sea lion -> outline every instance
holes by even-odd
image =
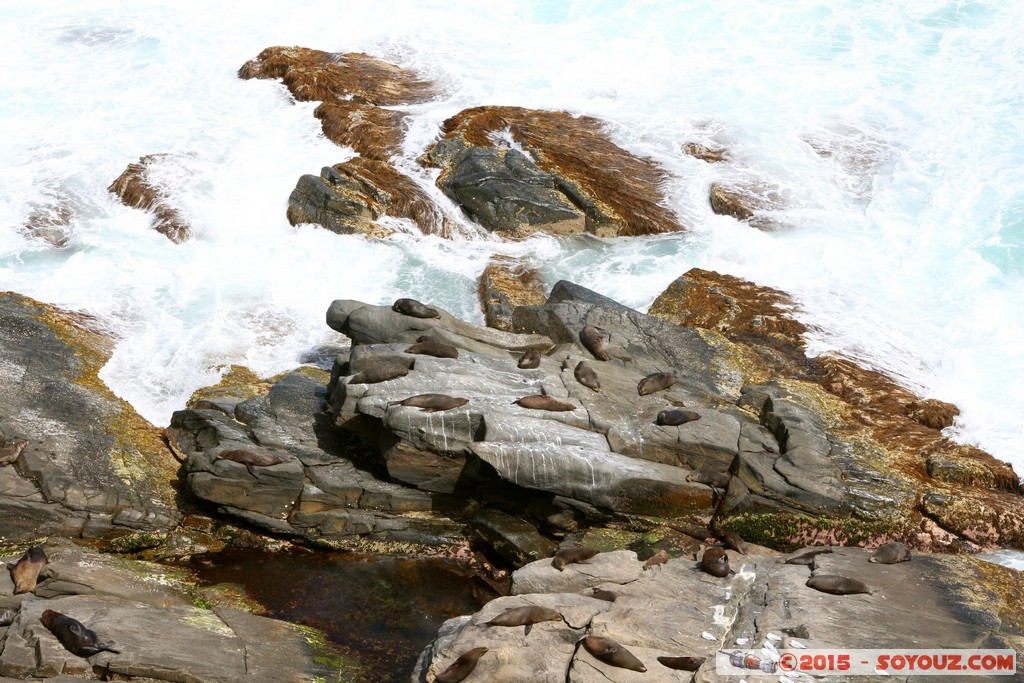
[[[645,571],[655,566],[665,564],[670,559],[668,553],[663,549],[646,560],[643,565],[642,569]]]
[[[0,466],[4,466],[12,463],[17,460],[24,448],[29,444],[29,440],[19,440],[11,444],[0,447]]]
[[[518,368],[523,369],[534,369],[540,366],[541,358],[541,354],[535,349],[528,349],[519,359],[517,365]]]
[[[704,572],[720,578],[727,576],[734,571],[729,567],[729,561],[728,556],[723,548],[717,547],[710,547],[705,550],[700,561],[700,569]]]
[[[39,573],[49,562],[48,558],[44,550],[45,543],[30,547],[15,563],[9,563],[8,567],[14,586],[14,595],[30,592],[36,587]]]
[[[430,413],[444,411],[463,406],[469,402],[468,398],[454,397],[444,394],[434,393],[427,393],[406,398],[400,401],[389,402],[388,406],[396,404],[409,407],[417,407],[422,408],[424,412]]]
[[[719,538],[721,538],[726,547],[746,556],[748,547],[746,542],[734,532],[726,530],[718,533]]]
[[[592,591],[591,597],[604,601],[613,602],[617,599],[618,595],[611,591],[594,587]]]
[[[673,371],[654,373],[643,378],[637,385],[638,394],[641,396],[648,395],[668,388],[675,383],[675,375]]]
[[[656,417],[655,424],[661,426],[676,426],[701,419],[701,415],[694,411],[674,409],[660,411]]]
[[[680,656],[673,657],[665,656],[658,656],[657,661],[668,668],[693,672],[699,670],[705,661],[706,657]]]
[[[604,347],[604,335],[600,329],[592,325],[586,325],[579,334],[579,338],[583,347],[599,360],[608,361],[609,357]]]
[[[513,402],[523,407],[530,409],[552,411],[572,411],[576,409],[576,405],[566,402],[560,401],[546,394],[538,394],[536,395],[530,395],[519,399]]]
[[[870,588],[861,581],[847,577],[838,575],[826,575],[822,574],[813,576],[809,578],[805,585],[819,591],[836,595],[841,595],[865,593],[871,594]]]
[[[113,648],[115,642],[98,642],[97,635],[78,621],[63,614],[48,609],[43,612],[40,620],[43,624],[58,640],[68,651],[77,656],[85,658],[92,656],[102,651],[120,653],[120,651]]]
[[[687,475],[686,481],[703,484],[711,487],[723,489],[727,488],[731,477],[730,473],[716,472],[708,470],[698,470]]]
[[[562,572],[565,565],[584,562],[596,556],[600,551],[592,548],[582,547],[559,549],[552,558],[551,566]]]
[[[800,550],[790,557],[784,560],[785,564],[805,565],[809,565],[813,563],[815,557],[820,554],[828,553],[832,553],[832,547],[811,547]]]
[[[911,560],[911,553],[909,547],[903,543],[899,542],[892,542],[880,545],[870,557],[868,561],[874,563],[891,564]]]
[[[458,359],[460,353],[456,347],[434,340],[427,339],[407,347],[404,352],[411,354],[429,355],[434,357]]]
[[[476,667],[479,660],[489,649],[485,647],[477,647],[466,652],[461,655],[448,667],[434,678],[435,683],[459,683],[468,677]]]
[[[594,636],[587,636],[582,641],[584,649],[598,660],[608,665],[640,672],[646,672],[646,667],[642,662],[624,647],[611,639]]]
[[[0,611],[0,627],[8,626],[13,622],[17,615],[16,611],[9,609],[4,610]]]
[[[276,465],[285,461],[273,454],[243,449],[231,449],[222,451],[217,454],[218,459],[228,460],[243,464],[251,475],[256,476],[253,467],[266,467]]]
[[[423,319],[440,317],[439,312],[414,299],[408,298],[399,298],[393,303],[392,308],[393,311],[409,316]]]
[[[596,392],[600,392],[600,381],[594,369],[585,361],[580,361],[576,366],[574,370],[574,376],[578,382]]]
[[[525,626],[524,635],[528,635],[534,624],[545,621],[563,620],[562,615],[556,610],[550,608],[532,605],[509,609],[498,615],[485,624],[485,626]]]
[[[391,361],[372,365],[355,374],[349,379],[348,384],[374,384],[405,376],[411,371],[411,368],[404,364],[396,361]]]

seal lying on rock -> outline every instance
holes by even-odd
[[[77,656],[85,658],[92,656],[102,651],[121,653],[112,647],[116,644],[112,642],[99,642],[95,633],[80,622],[63,614],[48,609],[43,612],[40,620],[43,624],[58,640],[68,651]]]
[[[638,394],[641,396],[648,395],[668,388],[675,383],[675,376],[673,371],[666,372],[654,373],[643,378],[637,385]]]
[[[414,299],[408,298],[399,298],[394,303],[392,307],[393,311],[409,316],[423,319],[440,317],[439,312]]]
[[[541,360],[541,354],[536,349],[528,349],[519,359],[517,365],[518,368],[523,369],[534,369],[540,366]]]
[[[790,557],[784,560],[785,564],[809,565],[813,562],[815,557],[820,554],[833,552],[831,547],[813,547],[800,550]]]
[[[911,553],[909,547],[903,543],[899,542],[892,542],[880,545],[870,557],[868,561],[874,563],[891,564],[911,560]]]
[[[282,459],[273,454],[244,449],[233,449],[222,451],[216,455],[218,458],[243,464],[251,475],[256,476],[253,467],[267,467],[283,463]]]
[[[747,553],[747,544],[741,537],[734,532],[727,530],[717,533],[718,537],[723,541],[725,547],[733,550],[741,554],[746,555]]]
[[[599,554],[598,550],[592,548],[582,547],[576,547],[574,548],[567,548],[558,550],[555,554],[552,560],[551,566],[562,572],[565,565],[583,562],[590,559]]]
[[[29,440],[19,440],[11,444],[0,447],[0,466],[8,465],[16,461],[25,447],[29,444]]]
[[[646,673],[646,667],[638,658],[618,643],[610,639],[596,636],[587,636],[582,641],[583,648],[598,660],[608,665]]]
[[[586,325],[579,334],[580,341],[584,348],[599,360],[608,361],[609,357],[604,347],[604,335],[600,329],[592,325]]]
[[[36,586],[40,571],[48,564],[49,560],[44,550],[45,543],[30,548],[14,563],[9,563],[8,567],[14,586],[14,595],[31,592]]]
[[[698,671],[705,661],[706,657],[680,656],[671,657],[669,656],[658,656],[657,661],[668,668],[676,670],[691,671]]]
[[[563,620],[561,613],[556,610],[545,607],[530,605],[507,610],[487,622],[484,626],[525,626],[524,635],[528,635],[533,624],[546,621]]]
[[[368,366],[350,378],[347,384],[374,384],[405,376],[410,372],[412,368],[402,363],[392,360],[372,364],[369,368]]]
[[[427,393],[406,398],[400,401],[391,402],[387,405],[397,405],[422,408],[424,412],[430,413],[444,411],[462,406],[468,403],[470,399],[435,393]]]
[[[618,595],[612,591],[611,591],[594,587],[592,590],[591,597],[608,602],[613,602],[617,599]]]
[[[576,366],[574,370],[574,376],[580,384],[587,387],[596,392],[600,392],[600,381],[594,369],[585,361],[580,361]]]
[[[654,424],[661,426],[676,426],[701,419],[701,415],[694,411],[675,409],[659,411]]]
[[[686,481],[703,484],[711,487],[723,489],[727,488],[731,477],[730,473],[716,472],[708,470],[698,470],[687,475]]]
[[[871,594],[869,587],[861,581],[847,577],[838,575],[825,575],[823,574],[810,577],[805,585],[819,591],[836,595],[860,594],[862,593]]]
[[[413,354],[428,355],[439,358],[448,358],[457,359],[460,353],[456,347],[431,339],[426,339],[410,346],[405,349],[405,353]]]
[[[734,572],[729,565],[729,560],[725,550],[719,547],[710,547],[705,550],[700,561],[700,569],[704,572],[720,578],[725,577]]]
[[[519,399],[514,402],[522,407],[530,409],[552,411],[570,411],[575,410],[576,406],[570,403],[560,401],[546,394],[540,394],[527,396]]]
[[[435,683],[459,683],[467,678],[473,671],[476,667],[479,660],[489,649],[485,647],[478,647],[470,650],[458,657],[453,664],[452,664],[434,678]]]
[[[668,553],[663,549],[646,560],[643,565],[642,569],[645,571],[655,566],[665,564],[670,559]]]

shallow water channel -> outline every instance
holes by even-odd
[[[198,558],[188,565],[199,579],[199,587],[230,583],[243,587],[249,598],[261,604],[272,617],[320,629],[344,656],[359,660],[368,673],[361,680],[377,683],[407,683],[419,653],[434,637],[441,623],[450,617],[473,613],[479,608],[471,592],[471,581],[467,570],[454,561],[435,558],[394,557],[356,553],[321,553],[295,552],[270,554],[254,551],[231,550]]]

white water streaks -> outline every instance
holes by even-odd
[[[289,368],[340,337],[323,326],[323,313],[335,297],[383,303],[408,295],[479,323],[476,279],[494,252],[521,256],[541,269],[549,283],[567,278],[642,310],[677,276],[697,265],[783,289],[797,299],[813,352],[835,351],[889,372],[926,396],[954,402],[964,411],[950,433],[1024,469],[1024,423],[1009,396],[1024,380],[1024,131],[1024,3],[935,0],[835,4],[816,0],[706,4],[665,1],[531,2],[293,2],[285,15],[271,6],[185,2],[10,2],[0,9],[0,55],[6,74],[0,89],[0,154],[0,287],[96,316],[119,340],[102,378],[158,426],[197,388],[212,383],[233,362],[267,375]],[[537,237],[514,243],[484,238],[433,185],[435,173],[414,161],[437,137],[443,119],[483,103],[557,109],[603,118],[615,143],[666,168],[666,201],[689,233],[625,240]],[[272,44],[366,53],[412,69],[441,85],[442,99],[407,108],[409,128],[396,166],[412,176],[464,230],[458,242],[400,232],[388,240],[368,240],[286,223],[285,202],[299,176],[345,160],[354,153],[327,142],[311,113],[316,103],[295,103],[278,82],[237,79],[238,67]],[[174,245],[148,227],[152,216],[120,205],[105,189],[129,164],[150,153],[171,155],[154,169],[197,234],[184,245]],[[782,229],[768,234],[712,212],[707,200],[710,183],[769,185],[784,201],[770,216]],[[29,214],[69,210],[62,249],[22,229]],[[680,153],[685,142],[726,147],[729,161],[712,165]]]

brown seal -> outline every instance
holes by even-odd
[[[723,489],[727,488],[731,477],[730,473],[716,472],[709,470],[698,470],[687,475],[686,481],[703,484],[711,487]]]
[[[699,670],[705,661],[706,657],[680,656],[658,656],[657,661],[668,668],[693,672]]]
[[[655,566],[665,564],[670,559],[668,553],[663,549],[656,554],[647,559],[644,563],[642,569],[645,571]]]
[[[571,564],[584,562],[599,554],[598,550],[592,548],[582,547],[574,547],[557,550],[550,565],[559,571],[563,571],[564,566]]]
[[[417,343],[406,348],[404,352],[411,354],[429,355],[434,357],[458,359],[460,353],[456,347],[434,340],[428,339]]]
[[[906,544],[899,542],[892,542],[880,545],[870,557],[868,561],[873,563],[892,564],[911,560],[911,553],[909,548]]]
[[[36,587],[39,574],[49,561],[44,549],[45,543],[29,548],[16,562],[8,564],[10,575],[15,587],[13,592],[15,595],[32,591]]]
[[[585,361],[580,361],[576,366],[574,370],[574,376],[578,382],[596,392],[600,392],[600,381],[594,369]]]
[[[694,411],[674,409],[660,411],[656,417],[655,424],[661,426],[677,426],[701,419],[701,415]]]
[[[736,533],[729,530],[725,530],[718,533],[719,538],[721,538],[726,548],[731,549],[746,556],[748,547],[746,542],[738,535]]]
[[[592,325],[586,325],[579,334],[579,338],[583,347],[599,360],[608,361],[609,357],[604,347],[604,335],[600,329]]]
[[[285,461],[273,454],[244,449],[230,449],[218,453],[216,458],[236,462],[244,465],[251,475],[256,476],[253,467],[266,467],[276,465]]]
[[[832,547],[813,547],[802,549],[783,561],[787,564],[804,565],[809,565],[813,563],[816,556],[820,554],[828,553],[832,553]]]
[[[641,396],[648,395],[671,387],[675,382],[675,375],[673,371],[654,373],[643,378],[637,385],[638,394]]]
[[[584,649],[598,660],[608,665],[640,672],[647,672],[646,667],[638,658],[617,642],[610,639],[596,636],[587,636],[582,641]]]
[[[576,409],[576,405],[566,402],[560,401],[546,394],[538,394],[536,395],[530,395],[519,399],[514,402],[522,407],[530,409],[550,411],[572,411]]]
[[[11,444],[0,447],[0,466],[8,465],[16,461],[25,447],[29,444],[29,440],[19,440]]]
[[[474,670],[479,660],[489,649],[485,647],[478,647],[470,650],[461,655],[448,667],[434,678],[435,683],[459,683],[467,678]]]
[[[414,299],[408,298],[399,298],[394,303],[392,307],[393,311],[409,316],[423,319],[440,317],[439,312]]]
[[[592,591],[591,597],[604,601],[613,602],[617,599],[618,595],[611,591],[594,587]]]
[[[374,384],[405,376],[413,369],[405,363],[396,360],[388,359],[381,362],[373,363],[355,374],[349,379],[348,384]]]
[[[730,569],[728,556],[723,548],[719,547],[710,547],[705,550],[700,561],[700,569],[706,573],[710,574],[717,577],[725,577],[734,572]]]
[[[836,595],[860,594],[862,593],[871,594],[870,588],[861,581],[847,577],[838,575],[826,575],[822,574],[813,576],[809,578],[805,585],[819,591]]]
[[[538,368],[541,362],[541,354],[535,349],[528,349],[519,359],[517,365],[518,368],[523,369],[533,369]]]
[[[68,651],[77,656],[85,658],[90,657],[102,651],[120,653],[120,650],[114,649],[115,642],[99,642],[96,634],[78,621],[63,614],[47,609],[42,613],[40,621],[58,640]]]
[[[427,393],[406,398],[400,401],[389,402],[389,406],[395,404],[410,407],[417,407],[422,408],[424,412],[430,413],[444,411],[463,406],[469,402],[468,398],[454,397],[445,394],[433,393]]]
[[[546,621],[563,620],[562,615],[556,610],[542,606],[529,605],[510,609],[498,615],[485,624],[485,626],[525,626],[524,634],[528,636],[533,624]]]

